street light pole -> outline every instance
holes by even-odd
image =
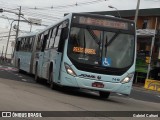
[[[5,59],[7,54],[8,48],[8,46],[10,37],[12,26],[13,22],[17,20],[13,20],[10,25],[10,28],[8,38],[6,48],[5,55]]]
[[[22,15],[21,12],[21,7],[20,5],[19,13],[18,14],[14,12],[8,10],[0,9],[0,12],[6,12],[13,13],[17,15],[18,15],[18,22],[16,34],[16,38],[17,40],[19,30],[19,26],[20,16]],[[9,34],[6,47],[5,58],[6,60],[6,58],[8,47],[10,36],[11,31],[12,27],[12,23],[16,20],[13,20],[11,24],[10,31],[9,29]]]
[[[112,8],[114,8],[117,12],[120,18],[121,18],[121,16],[118,9],[117,8],[110,5],[107,7]]]
[[[137,3],[136,11],[135,16],[135,17],[134,21],[137,26],[137,24],[138,12],[139,12],[140,0],[138,0]]]

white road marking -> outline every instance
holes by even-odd
[[[117,93],[116,94],[121,96],[123,94]]]
[[[16,74],[14,75],[18,75],[20,74]]]
[[[23,76],[19,76],[17,77],[21,77]]]
[[[156,96],[159,97],[160,97],[160,95]]]
[[[25,79],[23,79],[21,80],[26,82],[28,80]]]

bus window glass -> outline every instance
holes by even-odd
[[[54,44],[54,48],[57,48],[59,43],[61,34],[62,28],[62,23],[59,27],[56,35]]]
[[[30,45],[29,47],[30,38],[28,36],[26,39],[25,48],[26,46],[26,51],[30,51]]]
[[[48,49],[47,42],[48,44],[49,38],[48,40],[49,36],[49,30],[48,30],[42,35],[44,35],[42,39],[43,39],[42,42],[43,40],[43,45],[42,49]]]
[[[126,34],[117,32],[113,32],[100,30],[88,29],[84,28],[72,27],[71,29],[69,42],[68,49],[68,54],[73,60],[83,64],[94,65],[101,67],[123,68],[127,67],[132,64],[134,57],[134,35]],[[105,62],[107,62],[107,64],[102,64]]]
[[[55,37],[57,29],[57,27],[56,27],[54,28],[53,29],[51,35],[50,41],[49,48],[53,48]]]
[[[20,49],[21,42],[21,38],[18,38],[16,42],[15,49],[16,47],[16,51],[19,51]]]
[[[32,51],[33,43],[33,39],[34,41],[33,37],[30,37],[29,45],[30,47],[30,51]]]
[[[49,48],[50,40],[52,38],[50,38],[52,31],[53,30],[49,30],[48,36],[47,39],[46,48],[44,49],[48,49]]]
[[[42,34],[41,33],[38,37],[37,45],[36,49],[38,50],[36,51],[40,51],[42,48],[44,35]]]
[[[25,38],[21,38],[21,50],[24,51],[24,46],[25,48],[24,44],[25,46]]]

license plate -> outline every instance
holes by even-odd
[[[92,87],[103,88],[104,88],[104,84],[100,82],[94,82],[93,84],[92,82]]]

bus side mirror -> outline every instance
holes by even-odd
[[[66,26],[64,29],[63,27],[62,34],[62,39],[64,40],[68,38],[68,34],[69,30]]]

